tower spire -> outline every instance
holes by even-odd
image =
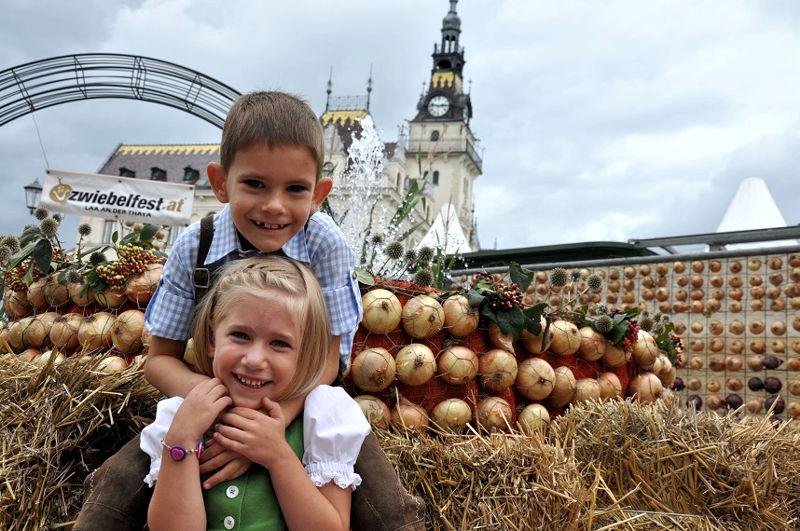
[[[326,92],[327,95],[326,100],[326,106],[325,111],[326,113],[329,109],[330,99],[332,91],[332,67],[331,65],[329,75],[329,79],[327,83]]]
[[[373,83],[372,77],[373,65],[371,62],[369,76],[367,84],[367,95],[366,110],[369,111],[370,101]]]

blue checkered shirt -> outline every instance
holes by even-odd
[[[340,366],[342,370],[348,366],[355,332],[361,317],[361,298],[354,272],[354,257],[340,229],[329,215],[318,212],[312,215],[305,227],[281,248],[285,255],[309,266],[321,285],[330,319],[332,336],[341,336],[340,355]],[[164,272],[156,292],[146,310],[145,323],[148,331],[157,336],[177,340],[185,340],[190,336],[195,299],[193,274],[199,250],[200,222],[195,222],[179,235],[164,267]],[[242,251],[229,207],[228,204],[214,216],[214,236],[205,262],[205,266],[224,259],[235,260],[247,253]]]

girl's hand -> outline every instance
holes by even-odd
[[[220,413],[232,404],[227,388],[216,378],[212,378],[195,386],[188,394],[176,413],[168,433],[173,438],[178,436],[182,439],[199,440],[205,431],[213,424]]]
[[[232,480],[238,478],[247,471],[252,463],[249,459],[241,456],[237,453],[224,448],[221,444],[217,444],[213,439],[208,441],[204,452],[201,457],[200,474],[206,474],[216,471],[213,475],[203,482],[203,489],[210,489],[223,482]]]
[[[236,407],[225,413],[222,417],[223,424],[217,426],[214,440],[226,448],[268,469],[276,461],[294,454],[285,439],[285,433],[283,413],[279,404],[265,397],[261,400],[264,407],[263,412],[247,408]]]

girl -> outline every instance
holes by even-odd
[[[349,529],[350,493],[362,480],[352,469],[370,427],[356,403],[340,388],[316,384],[324,369],[330,336],[323,294],[313,274],[301,265],[282,257],[268,256],[235,261],[227,267],[198,307],[194,328],[195,357],[199,370],[213,378],[195,387],[184,400],[179,397],[159,401],[155,422],[143,430],[140,447],[151,456],[151,469],[145,480],[150,486],[157,479],[147,518],[150,529]],[[213,428],[212,442],[250,459],[255,465],[244,476],[203,491],[198,459],[204,448],[203,435]],[[303,415],[285,428],[279,401],[290,399],[307,394]]]

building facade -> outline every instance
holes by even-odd
[[[473,182],[482,173],[482,159],[477,140],[470,127],[472,108],[470,93],[464,89],[463,73],[465,62],[464,48],[459,43],[461,21],[456,11],[457,0],[451,0],[449,10],[442,22],[440,41],[434,45],[430,78],[419,100],[414,118],[405,126],[399,127],[397,141],[383,143],[383,170],[380,177],[380,201],[385,205],[383,217],[390,216],[402,202],[413,182],[417,180],[426,199],[424,207],[420,202],[401,228],[400,233],[414,225],[420,226],[410,239],[412,244],[420,241],[447,204],[453,205],[459,222],[472,250],[479,249],[474,211]],[[119,144],[98,171],[103,174],[185,183],[195,185],[195,198],[192,215],[192,222],[221,208],[209,187],[206,169],[207,163],[219,160],[219,144],[190,144],[168,145],[144,144]],[[365,96],[332,96],[332,81],[328,81],[326,107],[320,117],[325,133],[325,162],[322,171],[336,179],[346,178],[348,148],[361,133],[361,121],[368,116],[372,85],[370,78]],[[344,213],[355,200],[353,188],[336,181],[329,201],[333,216]],[[93,226],[92,243],[109,243],[114,230],[126,231],[121,223],[94,218],[80,220]],[[172,243],[182,227],[171,227],[166,247]],[[388,219],[375,219],[376,224],[388,223]]]

